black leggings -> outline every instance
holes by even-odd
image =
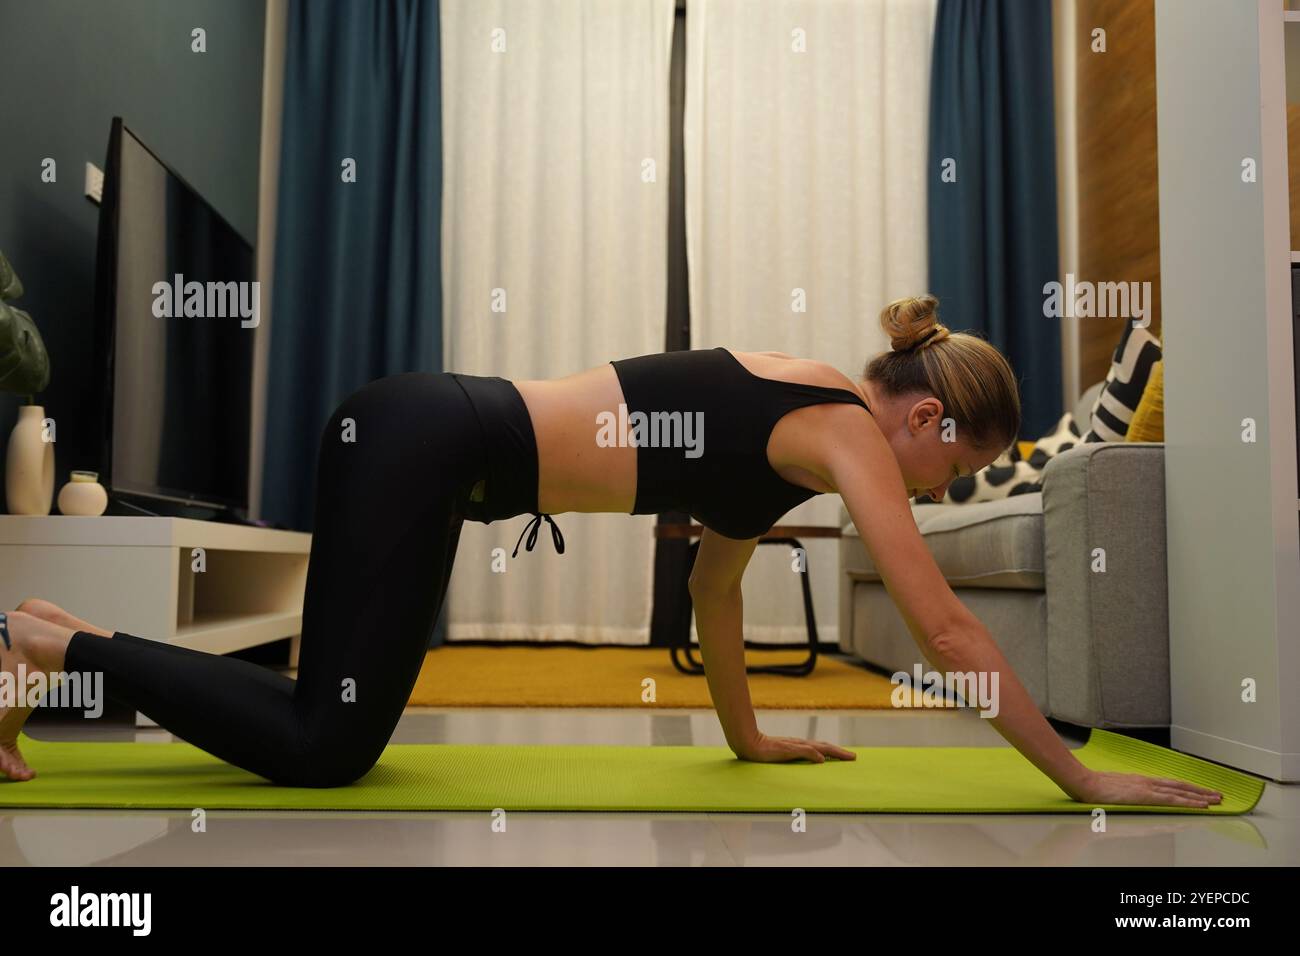
[[[313,536],[306,583],[297,681],[250,662],[169,645],[118,632],[111,639],[75,632],[66,651],[66,671],[101,671],[112,694],[190,744],[280,785],[330,787],[354,782],[372,768],[388,743],[418,676],[446,590],[464,520],[490,521],[536,511],[538,462],[528,411],[515,387],[505,379],[441,373],[403,373],[368,383],[340,404],[325,427],[320,445]],[[531,525],[534,539],[542,516]]]

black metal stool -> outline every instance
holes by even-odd
[[[675,668],[682,673],[701,676],[705,673],[703,663],[695,658],[690,640],[690,625],[692,614],[692,604],[689,593],[689,579],[700,544],[698,539],[705,529],[699,524],[657,524],[655,531],[656,538],[693,538],[676,602],[682,610],[672,629],[673,642],[670,646],[670,657]],[[808,655],[805,660],[791,664],[746,666],[747,673],[762,673],[796,677],[807,676],[816,666],[818,637],[812,598],[809,570],[806,564],[800,578],[808,638],[807,645]],[[775,526],[758,541],[759,545],[783,545],[803,549],[799,537],[840,538],[840,528],[833,526]],[[763,649],[786,649],[805,645],[775,645]]]

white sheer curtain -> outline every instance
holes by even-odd
[[[927,159],[929,78],[936,0],[688,0],[685,138],[687,226],[693,347],[781,351],[830,363],[854,377],[871,355],[890,347],[876,320],[882,307],[894,298],[927,292],[925,170]],[[788,550],[760,547],[743,582],[747,639],[792,642],[803,638],[802,605]],[[838,561],[835,544],[806,542],[821,640],[835,640]],[[784,523],[839,524],[840,498],[825,494],[795,509]]]
[[[559,377],[622,357],[662,350],[665,320],[670,58],[674,0],[441,0],[444,171],[443,192],[443,321],[447,370],[520,380]],[[488,525],[465,522],[449,591],[449,639],[528,639],[640,644],[648,642],[654,516],[569,514],[555,518],[565,535],[566,553],[556,557],[545,525],[534,551],[506,561],[506,573],[491,571],[492,548],[512,550],[528,516]]]

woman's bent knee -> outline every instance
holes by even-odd
[[[320,754],[304,753],[295,760],[293,766],[269,778],[271,782],[281,786],[308,788],[332,788],[350,785],[364,777],[377,763],[377,757],[359,756],[336,752],[331,754]]]

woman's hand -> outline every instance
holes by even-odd
[[[1092,804],[1122,804],[1191,807],[1204,809],[1221,802],[1222,797],[1219,792],[1182,780],[1148,777],[1138,774],[1091,771],[1070,794],[1074,801]]]
[[[855,760],[857,755],[850,751],[824,741],[815,741],[789,737],[774,737],[765,735],[760,732],[757,737],[746,746],[734,750],[740,759],[755,762],[786,762],[804,759],[817,763],[825,762],[827,756],[843,760]]]

